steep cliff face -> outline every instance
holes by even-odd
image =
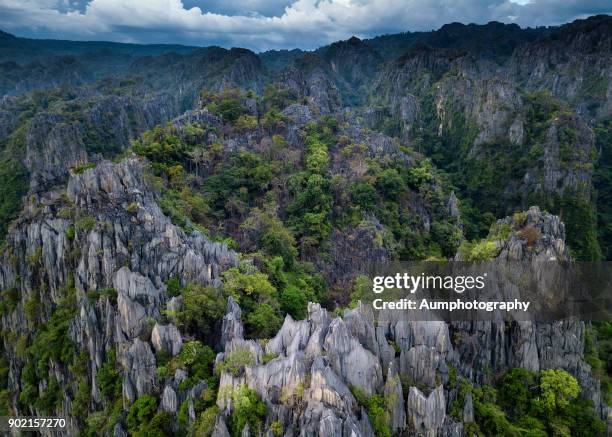
[[[334,112],[339,109],[341,105],[340,94],[337,88],[330,79],[326,71],[330,67],[314,56],[307,55],[297,61],[297,65],[285,68],[279,75],[279,82],[292,91],[298,96],[306,100],[308,104],[312,109],[314,113],[319,114],[327,115]]]
[[[382,130],[430,157],[437,166],[448,172],[462,199],[463,217],[474,217],[464,231],[468,238],[485,235],[492,221],[484,215],[498,217],[538,204],[563,217],[569,229],[568,238],[577,259],[596,260],[602,258],[599,246],[594,237],[583,247],[574,239],[576,223],[566,207],[570,203],[580,204],[581,222],[589,224],[591,237],[596,233],[596,202],[593,178],[601,147],[596,145],[594,130],[605,133],[606,108],[609,100],[607,86],[610,69],[599,62],[609,57],[609,17],[596,17],[567,27],[548,37],[543,36],[532,42],[517,45],[512,56],[494,61],[470,51],[414,46],[401,58],[382,67],[373,81],[372,105],[363,110],[363,118],[369,127]],[[534,75],[527,78],[517,71],[523,68]],[[581,69],[568,67],[573,61],[580,62]],[[571,87],[582,90],[569,95]],[[548,51],[548,55],[528,50]],[[591,111],[584,108],[588,99]],[[576,56],[566,55],[566,48]],[[554,55],[556,60],[544,61]],[[585,97],[586,87],[591,97]]]
[[[445,50],[415,50],[403,60],[387,68],[376,80],[374,89],[379,100],[396,118],[403,139],[417,148],[425,148],[442,168],[450,168],[454,160],[488,159],[493,148],[500,159],[520,161],[522,155],[532,158],[516,170],[524,172],[519,178],[515,173],[508,181],[506,197],[537,192],[549,194],[562,194],[565,190],[589,193],[591,189],[592,161],[597,152],[594,148],[593,135],[586,121],[561,103],[543,95],[530,95],[521,91],[515,75],[506,76],[505,68],[467,54]]]
[[[88,155],[104,154],[109,157],[119,152],[129,143],[129,139],[140,133],[145,129],[161,123],[178,114],[179,109],[175,97],[165,93],[147,94],[146,88],[129,81],[122,82],[110,80],[94,88],[85,87],[72,89],[65,87],[50,92],[42,91],[18,98],[8,99],[2,105],[4,113],[13,115],[4,125],[3,140],[8,141],[9,147],[4,151],[3,158],[7,155],[22,159],[32,176],[32,190],[41,190],[60,181],[64,181],[69,169],[88,161]]]
[[[470,48],[470,31],[459,25],[439,30],[428,45],[415,44],[401,57],[382,66],[373,80],[371,106],[364,110],[364,118],[369,126],[398,136],[417,150],[424,150],[438,166],[452,174],[454,183],[461,188],[461,195],[482,211],[491,211],[495,217],[510,213],[512,208],[526,208],[532,204],[545,204],[554,213],[561,213],[567,196],[579,198],[594,209],[592,176],[599,154],[591,129],[609,118],[610,92],[609,87],[610,17],[602,16],[578,21],[540,35],[525,36],[528,40],[512,43],[512,51],[491,56]],[[490,191],[493,172],[501,189]],[[504,199],[500,204],[482,202],[484,198]],[[443,35],[456,32],[456,41]],[[587,259],[597,259],[596,249]],[[495,171],[490,165],[496,161]]]
[[[458,368],[480,383],[490,383],[492,374],[511,368],[519,367],[531,370],[536,372],[548,368],[558,368],[565,369],[576,376],[583,388],[582,395],[591,399],[602,413],[607,410],[602,401],[599,382],[592,376],[590,368],[584,358],[584,348],[586,324],[578,320],[564,320],[559,322],[549,323],[517,322],[509,326],[503,323],[490,323],[478,322],[471,325],[464,323],[453,323],[450,328],[456,338],[455,347],[459,357]],[[523,262],[527,261],[535,266],[543,262],[570,260],[569,251],[565,243],[565,227],[558,217],[542,212],[538,207],[532,207],[528,211],[497,221],[495,227],[509,229],[508,237],[504,239],[497,239],[495,243],[499,251],[497,259],[502,262]],[[459,252],[458,259],[462,259]]]
[[[388,108],[392,114],[397,116],[402,124],[404,129],[409,131],[411,126],[418,118],[419,112],[418,103],[421,97],[427,94],[432,85],[442,78],[443,74],[449,70],[452,62],[460,54],[447,49],[436,49],[420,45],[411,49],[398,59],[387,64],[376,77],[373,84],[374,103],[378,103]]]
[[[562,194],[567,191],[584,193],[588,197],[592,188],[593,158],[597,153],[594,147],[593,133],[585,121],[579,116],[554,105],[543,110],[545,114],[539,115],[540,96],[521,95],[516,85],[503,81],[494,75],[483,73],[479,66],[476,71],[470,68],[457,75],[450,74],[439,84],[434,100],[437,115],[439,119],[438,136],[448,136],[463,143],[465,159],[484,159],[491,154],[490,149],[507,145],[506,152],[509,156],[499,155],[503,159],[521,159],[521,155],[528,155],[533,161],[523,163],[524,175],[520,178],[514,177],[510,180],[505,195],[510,197],[522,192],[523,197],[531,193]],[[457,117],[457,113],[463,114],[463,118]]]
[[[469,27],[458,24],[445,26],[430,37],[421,39],[396,60],[385,64],[374,83],[375,101],[383,97],[397,107],[397,101],[409,93],[421,97],[428,91],[430,86],[447,72],[483,77],[493,76],[496,81],[508,83],[531,92],[547,90],[569,104],[571,108],[586,119],[604,119],[610,115],[610,32],[611,21],[609,16],[600,16],[574,22],[542,34],[525,32],[514,41],[510,28],[499,33],[500,37],[509,39],[506,44],[487,44],[487,48],[471,46],[480,44],[488,30],[495,32],[493,22],[478,31],[479,37],[472,36]],[[487,53],[489,47],[495,47],[496,54]]]
[[[547,89],[572,104],[576,111],[587,118],[605,118],[611,116],[612,92],[610,74],[612,21],[607,15],[574,22],[555,30],[546,38],[518,47],[509,63],[508,75],[522,85],[531,90]]]

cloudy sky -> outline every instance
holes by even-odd
[[[83,40],[104,40],[146,43],[178,43],[203,46],[212,45],[247,47],[258,51],[275,48],[298,48],[309,49],[352,36],[369,37],[385,33],[438,29],[443,24],[456,21],[467,23],[485,23],[492,20],[517,23],[523,26],[554,25],[599,13],[612,13],[612,2],[607,0],[169,0],[0,0],[0,28],[18,36]]]

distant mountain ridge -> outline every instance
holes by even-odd
[[[455,23],[446,24],[436,31],[422,32],[406,32],[395,34],[386,34],[363,40],[376,50],[388,61],[398,56],[416,43],[424,43],[436,47],[464,48],[469,41],[477,37],[487,42],[480,47],[500,46],[507,42],[506,48],[511,48],[520,42],[531,41],[538,37],[549,33],[558,27],[522,28],[515,24],[506,24],[494,21],[483,25]],[[169,52],[188,53],[201,47],[178,44],[146,44],[103,41],[82,41],[47,39],[35,39],[19,37],[4,31],[0,30],[0,60],[29,61],[28,55],[33,57],[79,55],[89,53],[110,51],[119,54],[134,56],[153,56]],[[307,51],[295,48],[291,50],[274,50],[263,51],[258,54],[272,65],[286,65]],[[331,46],[341,41],[313,50],[317,52],[324,52]]]
[[[160,56],[171,53],[187,56],[212,50],[226,50],[212,46],[204,48],[177,44],[141,44],[95,41],[76,41],[21,38],[0,30],[0,69],[6,76],[0,83],[0,96],[4,94],[12,95],[39,87],[54,86],[65,80],[74,84],[74,78],[66,77],[53,66],[67,62],[74,64],[74,70],[80,72],[78,83],[88,83],[107,76],[121,76],[130,70],[130,66],[142,58]],[[521,28],[515,24],[505,24],[498,22],[490,22],[484,25],[453,23],[444,25],[436,31],[424,32],[408,32],[378,36],[373,38],[361,40],[355,37],[323,46],[313,51],[294,50],[268,50],[255,55],[260,58],[263,68],[271,72],[279,71],[294,64],[309,53],[329,61],[334,55],[334,51],[352,44],[355,55],[365,54],[366,50],[377,59],[368,59],[368,68],[372,70],[383,63],[397,59],[414,47],[423,46],[456,50],[465,50],[479,57],[501,63],[508,59],[517,46],[569,33],[574,28],[591,26],[595,23],[606,22],[606,16],[596,16],[588,19],[557,27]],[[19,66],[19,73],[16,78],[9,70],[12,65],[6,62],[16,62]],[[50,81],[44,77],[54,77]]]

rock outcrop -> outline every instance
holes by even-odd
[[[236,263],[236,255],[224,245],[212,242],[197,232],[188,235],[171,223],[158,206],[155,195],[144,181],[145,163],[135,158],[129,158],[120,164],[102,162],[93,168],[71,178],[65,191],[51,191],[43,197],[44,208],[25,213],[8,236],[7,245],[12,249],[4,252],[0,269],[0,289],[17,288],[20,296],[17,312],[2,316],[2,331],[29,332],[32,321],[20,315],[26,302],[46,302],[37,312],[41,323],[48,322],[55,308],[75,316],[66,320],[66,341],[73,341],[76,348],[86,354],[89,373],[86,377],[94,402],[102,402],[96,375],[112,351],[122,370],[122,393],[127,404],[156,389],[156,352],[166,351],[171,357],[181,351],[183,338],[176,326],[162,321],[162,311],[166,306],[165,281],[177,275],[189,281],[215,285],[222,270]],[[79,382],[73,378],[68,364],[58,363],[50,376],[76,391]],[[176,410],[178,400],[183,394],[176,392],[176,388],[167,387],[162,398],[164,411]],[[18,393],[22,390],[19,365],[11,365],[10,377],[11,391]],[[9,360],[22,363],[16,354],[14,343],[8,342],[5,349]],[[57,413],[69,417],[69,404]],[[170,307],[181,307],[176,298],[169,302]],[[66,303],[71,292],[74,302]],[[127,205],[136,205],[130,212]]]
[[[466,394],[457,416],[451,416],[449,407],[457,395],[457,388],[450,384],[449,368],[453,366],[454,378],[460,376],[475,385],[490,383],[490,370],[501,372],[518,366],[535,371],[548,368],[562,368],[573,374],[584,388],[582,395],[593,400],[603,414],[599,384],[593,377],[583,355],[585,322],[571,321],[548,323],[518,322],[508,324],[484,321],[472,322],[413,321],[403,317],[404,313],[390,310],[378,312],[375,316],[370,307],[363,304],[339,317],[333,318],[318,305],[310,304],[308,318],[297,322],[287,315],[281,329],[265,346],[266,353],[277,356],[265,364],[257,360],[253,365],[245,365],[239,377],[223,372],[220,393],[228,393],[244,384],[255,390],[266,404],[269,417],[283,417],[284,426],[299,426],[293,430],[300,435],[372,435],[372,424],[359,402],[378,394],[385,400],[386,426],[395,432],[429,436],[461,436],[465,425],[475,420],[474,404],[471,393]],[[541,233],[538,241],[528,241],[517,233],[501,242],[500,260],[506,260],[511,252],[521,260],[566,260],[569,256],[564,244],[564,228],[558,218],[532,207],[527,213],[500,220],[497,224],[519,229],[526,226],[537,228]],[[240,331],[239,310],[234,302],[229,300],[223,330],[231,324],[233,331]],[[220,402],[221,415],[226,422],[232,411],[232,403]],[[233,349],[232,343],[226,343],[225,351],[218,358],[218,362]],[[390,341],[400,350],[397,355]],[[241,336],[232,341],[244,342]]]
[[[419,435],[424,435],[428,437],[436,437],[444,424],[446,411],[445,406],[444,390],[442,386],[439,386],[426,397],[417,387],[411,387],[407,399],[407,411],[408,421],[413,430]]]

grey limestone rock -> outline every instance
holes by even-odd
[[[171,386],[165,386],[162,393],[160,406],[161,410],[173,414],[178,410],[178,401],[176,393]]]
[[[395,356],[396,352],[394,348],[388,342],[384,332],[385,331],[383,326],[376,326],[376,338],[379,350],[378,355],[381,361],[383,372],[387,373],[390,365],[395,362]]]
[[[263,400],[268,402],[281,403],[291,402],[295,396],[303,396],[306,374],[306,370],[303,353],[297,352],[286,358],[280,357],[269,361],[266,365],[256,366],[248,366],[245,370],[245,378],[247,385],[256,390]]]
[[[308,106],[304,105],[295,104],[291,104],[283,110],[283,115],[296,125],[300,127],[305,125],[312,121],[313,117],[310,110]]]
[[[156,352],[165,351],[169,353],[173,356],[178,354],[180,352],[182,345],[182,337],[177,327],[172,324],[162,325],[156,323],[151,333],[151,341]]]
[[[294,321],[290,315],[287,315],[280,330],[266,345],[266,352],[275,354],[288,356],[292,354],[305,349],[308,343],[310,336],[311,323],[307,320],[301,321]]]
[[[122,423],[118,423],[114,426],[113,431],[113,437],[127,437],[128,435],[126,431],[123,428],[121,424]]]
[[[144,306],[135,301],[132,300],[123,293],[118,293],[117,303],[120,316],[120,325],[123,332],[128,338],[133,338],[138,336],[142,332],[147,314]]]
[[[462,418],[464,423],[467,423],[474,422],[474,412],[473,401],[471,392],[468,392],[465,396],[462,414]]]
[[[412,381],[418,381],[429,387],[435,386],[438,366],[440,362],[441,358],[440,354],[436,351],[434,347],[430,347],[423,345],[419,345],[413,347],[408,350],[402,350],[399,361],[400,365],[400,371],[401,375],[408,378]]]
[[[389,364],[386,381],[383,392],[387,408],[390,418],[390,426],[393,432],[396,432],[405,429],[406,425],[406,412],[404,408],[405,403],[400,378],[394,363],[393,362]]]
[[[323,357],[319,357],[314,360],[311,370],[311,381],[310,386],[305,395],[308,401],[321,402],[347,414],[355,409],[357,405],[357,401],[341,378],[326,361]]]
[[[375,334],[374,321],[374,314],[371,306],[359,302],[357,308],[350,310],[346,310],[344,314],[343,319],[352,335],[357,338],[361,344],[371,352],[378,356],[379,352],[379,349]]]
[[[156,372],[156,364],[155,357],[148,343],[143,341],[138,338],[135,338],[132,345],[128,348],[123,359],[124,375],[124,385],[132,386],[127,391],[130,395],[129,400],[134,401],[133,395],[139,397],[150,392],[155,384]]]
[[[230,434],[223,418],[221,415],[217,415],[214,428],[211,437],[230,437]]]
[[[322,354],[323,346],[331,321],[329,314],[320,304],[308,303],[308,318],[311,327],[311,331],[309,340],[305,350],[308,357],[312,359]]]
[[[382,371],[378,358],[374,354],[363,347],[356,338],[352,336],[347,327],[346,323],[341,318],[336,318],[330,323],[329,332],[325,340],[324,347],[331,364],[335,371],[351,385],[362,388],[367,395],[371,397],[383,384]]]
[[[435,437],[444,423],[446,415],[446,411],[444,391],[442,386],[439,386],[426,397],[417,387],[410,387],[407,403],[407,411],[408,421],[411,429],[418,434],[430,437]]]
[[[542,211],[534,206],[523,214],[502,219],[497,222],[498,228],[505,225],[517,231],[510,234],[507,240],[500,242],[501,248],[498,259],[513,261],[548,261],[555,260],[564,261],[569,260],[569,250],[565,244],[565,227],[559,217]],[[533,241],[527,241],[524,231],[531,228],[533,233],[537,238]]]
[[[235,339],[243,339],[243,328],[241,320],[241,310],[232,297],[229,296],[226,308],[226,313],[223,319],[221,337],[221,346],[225,347],[227,343]]]

